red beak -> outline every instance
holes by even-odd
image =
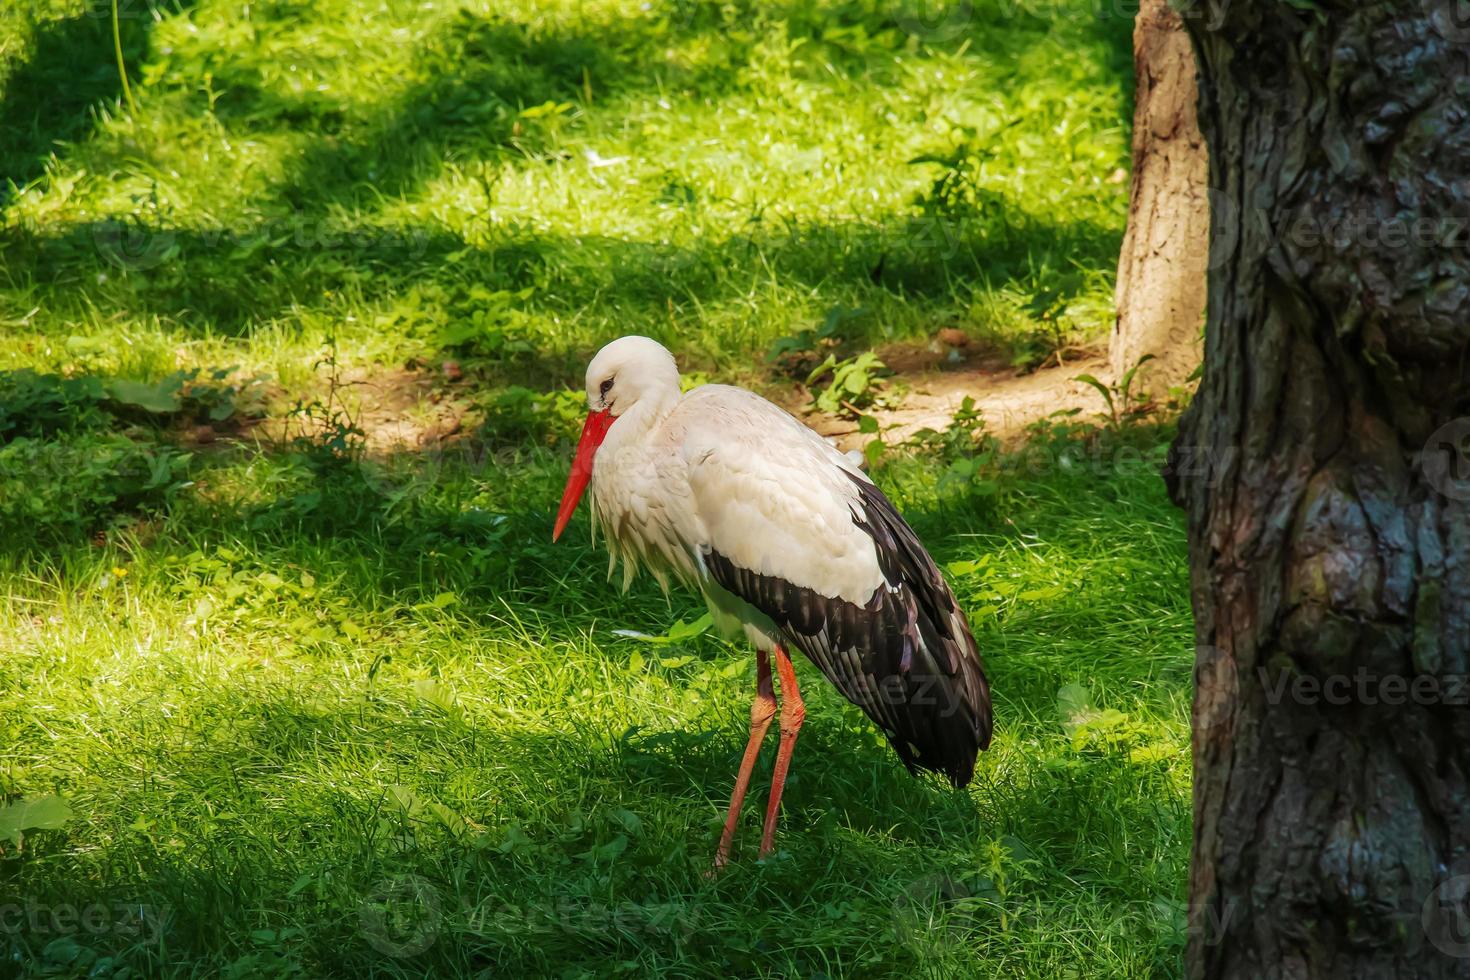
[[[595,453],[616,419],[606,410],[592,412],[587,416],[561,502],[553,532],[553,542],[558,539],[567,525],[591,478]]]

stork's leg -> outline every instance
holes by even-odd
[[[779,805],[794,745],[805,716],[804,705],[799,692],[793,665],[784,648],[778,646],[775,651],[777,670],[780,678],[781,696],[780,739],[765,821],[759,857],[764,858],[772,849]]]
[[[757,650],[757,693],[751,708],[750,736],[736,781],[714,864],[716,869],[723,867],[727,862],[738,818],[762,741],[776,712],[777,704],[773,690],[769,658],[765,650]]]

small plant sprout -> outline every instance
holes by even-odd
[[[1131,386],[1137,372],[1144,363],[1155,358],[1154,354],[1145,354],[1112,386],[1107,385],[1090,373],[1084,373],[1074,376],[1072,380],[1086,384],[1098,391],[1105,401],[1108,411],[1103,416],[1113,431],[1120,429],[1128,417],[1136,408],[1132,403]]]

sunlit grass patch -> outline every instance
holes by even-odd
[[[408,322],[381,318],[412,292],[430,320],[466,317],[468,288],[530,290],[510,335],[537,351],[536,366],[563,375],[585,349],[632,325],[732,368],[778,337],[840,305],[873,307],[865,340],[922,337],[953,323],[1007,345],[1039,328],[1036,295],[1057,295],[1080,336],[1103,334],[1127,187],[1112,176],[1127,164],[1127,23],[1083,5],[1044,19],[1017,7],[980,5],[958,33],[925,33],[899,7],[841,4],[812,8],[578,2],[565,4],[301,5],[254,7],[244,19],[227,3],[131,5],[123,13],[124,41],[140,108],[136,118],[114,112],[106,3],[59,3],[15,34],[9,85],[66,87],[69,65],[26,60],[65,35],[104,99],[94,122],[57,149],[33,121],[14,113],[17,190],[6,206],[7,263],[0,308],[24,341],[5,355],[18,364],[55,364],[58,343],[126,328],[149,354],[199,365],[221,345],[250,359],[303,359],[335,335],[360,359],[409,357],[421,347]],[[932,189],[947,173],[942,157],[964,187],[936,208]]]

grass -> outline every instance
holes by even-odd
[[[8,564],[3,667],[7,792],[63,792],[78,815],[61,833],[36,832],[2,860],[23,901],[45,907],[128,900],[167,916],[167,943],[150,945],[109,935],[75,938],[146,973],[276,975],[319,972],[593,974],[882,975],[897,973],[1150,976],[1172,971],[1183,937],[1179,900],[1187,839],[1189,631],[1178,523],[1150,471],[1058,473],[1009,486],[1001,497],[944,507],[923,491],[933,467],[897,461],[883,475],[943,562],[983,562],[954,576],[992,673],[1000,722],[995,746],[968,792],[908,778],[862,716],[807,670],[809,718],[788,792],[780,855],[755,864],[756,816],[743,825],[737,866],[714,882],[703,879],[742,740],[753,671],[749,651],[706,636],[658,647],[614,635],[614,627],[657,633],[699,611],[681,594],[671,608],[647,585],[623,599],[601,581],[602,555],[584,546],[546,543],[563,460],[539,451],[492,471],[446,467],[433,488],[393,513],[349,468],[326,481],[293,463],[251,457],[219,466],[208,501],[183,493],[157,522]],[[407,881],[434,890],[433,946],[413,957],[391,957],[362,919],[364,904]],[[1079,682],[1128,721],[1079,745],[1063,728],[1057,692]],[[35,968],[55,933],[21,930],[9,948]],[[970,899],[954,907],[929,893],[939,884]]]
[[[859,341],[926,336],[945,322],[1001,340],[1045,328],[1040,316],[1056,305],[1085,336],[1106,333],[1127,185],[1107,179],[1127,162],[1130,20],[1082,5],[1037,13],[997,0],[978,3],[966,36],[935,46],[903,30],[903,9],[866,4],[638,4],[633,2],[296,4],[122,4],[139,117],[119,116],[107,6],[56,2],[53,14],[11,35],[0,125],[0,174],[9,176],[0,318],[16,333],[0,364],[61,367],[87,351],[89,366],[148,374],[242,358],[296,381],[328,335],[363,357],[400,357],[431,345],[441,328],[482,309],[473,289],[531,291],[512,317],[487,325],[486,343],[531,349],[504,359],[501,374],[563,382],[579,373],[587,350],[633,323],[708,367],[732,372],[772,340],[841,306],[867,308]],[[80,89],[90,98],[91,125],[53,124],[42,93]]]
[[[106,6],[56,2],[0,15],[0,246],[0,592],[0,803],[62,795],[70,816],[0,843],[0,976],[1159,976],[1179,973],[1189,816],[1188,705],[1192,656],[1182,526],[1155,473],[1166,430],[1044,427],[1028,460],[994,459],[970,488],[939,485],[956,449],[890,452],[876,472],[949,573],[973,623],[996,692],[997,738],[966,792],[908,776],[861,714],[806,668],[807,722],[788,786],[778,854],[757,864],[759,794],[753,797],[727,874],[705,878],[744,737],[754,660],[742,646],[669,629],[700,615],[691,597],[639,582],[626,597],[602,581],[605,558],[579,533],[548,543],[572,419],[567,400],[528,401],[524,391],[574,385],[591,348],[630,329],[660,337],[709,377],[772,385],[762,351],[843,308],[852,350],[952,327],[1019,351],[1061,319],[1081,338],[1103,334],[1126,195],[1129,21],[1091,9],[980,2],[959,30],[917,28],[902,8],[877,4],[321,3],[120,3],[120,35],[139,112],[123,110]],[[404,463],[363,455],[324,395],[324,351],[356,373],[454,357],[466,376],[438,391],[500,407],[453,453]],[[303,403],[324,423],[310,439],[256,437],[235,384],[267,377],[266,415]],[[184,437],[223,404],[217,444]],[[167,380],[194,369],[233,369],[199,388]],[[54,93],[76,112],[41,112]]]

